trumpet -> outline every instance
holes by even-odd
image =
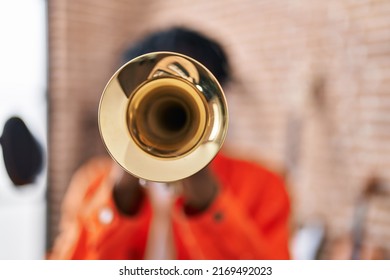
[[[109,154],[124,170],[137,177],[148,181],[165,182],[173,182],[191,176],[206,166],[216,155],[221,148],[226,137],[228,125],[228,111],[226,99],[220,84],[210,71],[200,63],[189,57],[178,53],[168,52],[153,52],[138,57],[123,65],[111,78],[107,84],[101,96],[98,113],[98,124],[101,137]]]

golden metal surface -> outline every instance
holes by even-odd
[[[169,52],[157,52],[140,56],[128,62],[116,72],[105,87],[100,101],[98,118],[100,134],[106,147],[112,158],[128,172],[135,176],[149,181],[168,182],[176,181],[192,175],[207,165],[215,156],[220,149],[225,139],[228,125],[228,116],[226,100],[221,87],[215,78],[203,65],[188,57],[180,54]]]

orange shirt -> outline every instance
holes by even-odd
[[[173,221],[173,230],[177,259],[289,259],[288,234],[289,200],[282,180],[276,175],[256,164],[232,158],[219,154],[210,165],[219,182],[220,192],[210,207],[203,213],[193,216],[187,216],[178,202],[174,210]],[[53,259],[143,259],[145,251],[152,212],[147,199],[136,216],[125,216],[117,210],[112,196],[113,180],[112,172],[114,164],[110,158],[97,158],[90,161],[76,172],[72,180],[63,204],[60,231],[49,257]]]

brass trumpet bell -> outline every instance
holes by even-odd
[[[206,166],[215,156],[220,149],[226,136],[228,124],[228,114],[226,101],[221,87],[215,77],[200,63],[184,55],[170,52],[156,52],[143,55],[130,61],[120,68],[112,77],[106,86],[101,97],[98,117],[100,134],[106,147],[112,158],[128,172],[135,176],[149,181],[172,182],[191,176]]]

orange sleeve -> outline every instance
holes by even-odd
[[[112,197],[113,177],[114,170],[112,161],[107,158],[97,158],[90,161],[78,170],[72,178],[66,195],[61,210],[60,232],[48,257],[50,259],[142,259],[143,249],[138,246],[143,242],[140,237],[145,234],[139,232],[145,230],[143,225],[146,208],[144,205],[135,217],[130,218],[118,212]]]
[[[236,177],[241,180],[232,180],[231,184],[237,184],[233,186],[223,186],[217,198],[206,212],[198,216],[186,218],[189,239],[192,239],[194,258],[213,259],[289,259],[288,240],[288,230],[289,202],[284,183],[275,175],[268,173],[259,180],[258,172],[265,172],[254,168],[251,172],[247,165],[245,174]]]

